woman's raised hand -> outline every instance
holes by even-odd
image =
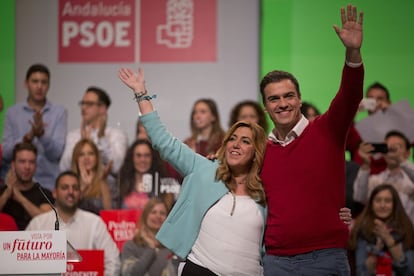
[[[138,72],[134,72],[132,69],[126,68],[121,68],[118,73],[118,77],[120,78],[122,82],[134,91],[134,93],[138,93],[143,92],[145,93],[146,89],[145,86],[145,82],[144,73],[142,69],[138,67]]]

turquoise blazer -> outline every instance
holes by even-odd
[[[198,235],[203,217],[210,207],[216,203],[219,199],[229,191],[223,182],[215,180],[216,171],[218,166],[218,162],[210,160],[196,153],[186,145],[169,133],[161,122],[156,111],[140,116],[140,119],[146,129],[154,148],[159,151],[162,158],[174,166],[181,174],[184,177],[180,194],[173,208],[156,236],[159,241],[181,258],[186,258],[190,251]],[[263,225],[265,225],[266,217],[266,212],[264,207],[259,204],[258,205],[263,217]],[[262,239],[263,241],[264,226],[262,232]]]

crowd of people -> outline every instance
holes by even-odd
[[[187,275],[374,275],[385,268],[387,275],[414,275],[414,165],[410,160],[411,141],[402,132],[390,129],[384,138],[385,150],[361,138],[354,124],[356,113],[362,109],[364,68],[361,52],[363,33],[363,14],[350,4],[341,10],[341,25],[333,28],[346,51],[341,84],[327,111],[321,113],[314,104],[303,101],[298,79],[287,71],[274,70],[264,76],[259,85],[262,103],[244,99],[237,103],[229,114],[229,127],[227,131],[222,127],[217,104],[213,99],[201,98],[194,103],[190,116],[190,136],[182,141],[172,136],[159,117],[148,94],[143,69],[120,68],[118,75],[121,81],[132,90],[140,112],[135,139],[130,145],[125,132],[107,125],[111,98],[104,89],[94,86],[88,87],[79,103],[82,120],[78,129],[67,131],[67,112],[63,106],[50,102],[47,98],[51,74],[45,65],[35,63],[27,71],[25,83],[28,91],[27,100],[9,107],[5,119],[2,144],[2,173],[3,183],[0,187],[0,230],[54,230],[57,212],[60,229],[66,231],[68,240],[77,249],[104,249],[105,275]],[[119,251],[100,215],[101,210],[137,209],[142,211],[134,236]],[[375,83],[367,88],[365,97],[375,99],[375,106],[369,109],[369,115],[386,111],[391,104],[389,92],[383,84]],[[345,150],[350,152],[350,160],[345,160]],[[268,126],[267,116],[274,125]]]

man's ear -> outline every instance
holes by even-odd
[[[411,154],[411,150],[410,149],[408,150],[404,153],[404,156],[407,160],[409,158]]]
[[[108,111],[106,106],[102,104],[98,107],[100,108],[100,112],[98,112],[102,115],[108,116],[107,115]]]

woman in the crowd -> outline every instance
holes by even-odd
[[[180,183],[182,182],[182,177],[169,163],[162,160],[162,162],[167,172],[167,176],[173,178]],[[137,120],[136,129],[136,138],[137,140],[142,139],[150,141],[147,134],[145,129],[139,119]],[[157,155],[159,156],[156,158],[160,158],[158,152],[154,150],[153,153]]]
[[[394,275],[414,275],[414,231],[413,226],[401,203],[400,199],[397,192],[393,186],[388,184],[382,184],[374,189],[371,194],[368,202],[363,211],[358,217],[351,232],[349,245],[351,250],[355,252],[356,275],[377,275],[381,272],[376,269],[387,270],[386,266],[388,265],[388,272]]]
[[[121,208],[128,209],[143,209],[147,201],[152,197],[159,197],[165,201],[170,210],[179,191],[180,185],[174,178],[168,177],[164,163],[153,149],[151,143],[145,139],[138,139],[128,149],[122,166],[119,173],[119,184],[121,203]]]
[[[181,275],[185,276],[192,275],[262,275],[263,271],[261,264],[262,244],[265,220],[265,210],[266,202],[259,172],[262,164],[264,151],[266,144],[266,134],[260,126],[254,123],[242,121],[235,124],[228,130],[218,151],[218,159],[212,162],[196,153],[169,133],[161,122],[151,103],[151,97],[147,95],[143,72],[140,68],[137,73],[129,69],[121,69],[119,73],[120,79],[133,90],[141,112],[141,119],[154,146],[166,160],[175,166],[184,176],[182,190],[176,203],[156,237],[160,242],[186,261]]]
[[[176,275],[177,267],[177,259],[170,250],[164,247],[155,237],[161,226],[164,222],[167,216],[167,207],[163,201],[157,198],[152,198],[147,201],[137,225],[137,231],[133,239],[125,243],[121,255],[121,276],[160,276],[165,275],[172,276]]]
[[[88,139],[81,139],[75,146],[73,152],[71,164],[71,170],[80,175],[81,195],[82,199],[79,207],[97,214],[102,210],[107,210],[112,209],[112,199],[109,186],[107,180],[106,181],[107,176],[99,155],[99,150],[92,140]]]
[[[310,121],[312,121],[318,116],[321,114],[320,112],[315,105],[312,104],[304,101],[302,101],[301,109],[301,113]]]
[[[254,122],[260,125],[264,129],[265,133],[268,133],[268,126],[264,110],[258,102],[250,100],[246,100],[238,103],[234,106],[230,113],[229,128],[238,121],[249,121]]]
[[[188,145],[194,151],[204,156],[215,153],[221,145],[224,133],[220,123],[220,119],[216,103],[211,99],[199,99],[194,104],[192,109],[190,121],[191,131],[191,136],[185,139],[184,143]]]

